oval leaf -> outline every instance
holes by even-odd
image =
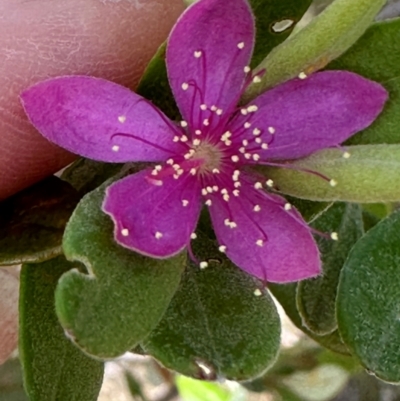
[[[261,82],[250,86],[245,95],[245,101],[250,100],[267,89],[297,76],[302,72],[309,74],[322,68],[349,48],[365,31],[372,22],[374,17],[384,4],[386,0],[336,0],[328,7],[307,26],[278,46],[262,61],[257,70],[265,69],[266,73],[263,77]]]
[[[64,228],[79,199],[77,192],[67,183],[56,177],[50,177],[0,203],[0,265],[13,265],[28,262],[36,262],[53,258],[61,253],[61,244]]]
[[[67,339],[54,311],[54,293],[59,277],[74,266],[61,256],[55,259],[39,264],[24,264],[21,271],[20,320],[20,355],[23,368],[25,387],[31,401],[96,401],[101,387],[103,375],[103,363],[90,358],[83,353]]]
[[[246,380],[261,374],[275,361],[279,349],[280,339],[280,323],[276,308],[270,296],[265,292],[257,296],[259,283],[232,264],[226,257],[222,257],[214,241],[202,237],[195,241],[195,251],[201,256],[201,260],[208,260],[209,266],[204,270],[191,263],[187,266],[182,282],[163,319],[142,345],[146,351],[167,367],[185,375],[197,378],[215,379],[222,376],[234,380]]]
[[[337,203],[320,216],[311,226],[318,230],[326,233],[335,232],[338,234],[338,241],[316,236],[316,240],[320,251],[323,267],[323,271],[322,275],[314,279],[306,280],[298,283],[297,294],[297,304],[299,312],[303,320],[303,324],[318,335],[325,335],[330,333],[337,329],[336,314],[335,306],[336,302],[336,295],[340,272],[351,248],[364,233],[362,211],[361,206],[351,204]]]
[[[389,101],[386,103],[384,111],[379,115],[377,119],[371,126],[347,140],[349,144],[374,144],[389,143],[391,144],[400,143],[400,131],[398,128],[400,121],[400,18],[392,20],[374,24],[366,32],[348,51],[339,58],[328,65],[326,69],[336,69],[352,71],[368,78],[382,83],[389,92]]]
[[[338,291],[337,307],[338,325],[343,339],[351,351],[368,370],[380,378],[390,382],[400,382],[400,306],[399,302],[400,292],[400,212],[396,212],[380,222],[367,233],[354,247],[342,271]]]
[[[281,192],[300,198],[321,201],[342,201],[366,203],[400,201],[400,145],[359,145],[346,148],[351,155],[348,159],[343,157],[343,151],[336,149],[327,149],[317,152],[306,158],[292,162],[290,166],[301,169],[306,169],[323,174],[329,178],[336,180],[337,186],[331,186],[327,181],[312,174],[291,169],[277,168],[259,168],[267,177],[272,179]]]
[[[71,271],[62,276],[56,291],[56,310],[63,327],[80,347],[88,353],[101,358],[110,358],[118,356],[135,347],[154,327],[159,322],[178,286],[184,266],[186,256],[182,254],[167,260],[151,259],[119,246],[113,239],[113,224],[110,218],[100,210],[104,195],[105,185],[85,196],[79,204],[67,225],[63,243],[66,258],[84,262],[89,274],[83,274],[76,270]]]

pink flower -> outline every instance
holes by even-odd
[[[388,95],[380,85],[352,73],[335,71],[317,73],[305,79],[293,79],[263,94],[247,105],[237,106],[246,85],[257,77],[251,76],[249,65],[254,43],[254,19],[247,0],[200,0],[186,10],[175,26],[169,38],[166,60],[170,84],[184,121],[177,124],[171,121],[148,101],[125,88],[102,79],[80,76],[62,77],[39,83],[22,93],[23,105],[31,121],[43,135],[51,141],[75,153],[93,159],[108,162],[148,161],[157,163],[151,168],[126,177],[112,184],[107,190],[103,205],[104,212],[110,215],[115,225],[115,240],[122,246],[155,258],[167,258],[182,251],[193,239],[202,204],[208,205],[220,249],[238,266],[253,276],[273,282],[287,282],[300,280],[318,275],[321,269],[318,249],[309,228],[297,211],[282,198],[264,190],[271,182],[251,171],[254,164],[268,164],[304,157],[319,149],[336,146],[358,131],[370,125],[383,108]]]

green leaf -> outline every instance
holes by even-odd
[[[56,310],[63,327],[80,347],[86,352],[101,358],[114,358],[135,347],[155,326],[159,322],[178,286],[184,266],[185,254],[166,260],[154,259],[140,255],[118,245],[113,239],[113,224],[109,216],[101,211],[105,188],[109,183],[85,196],[79,204],[67,225],[63,243],[65,255],[69,259],[83,262],[88,271],[87,275],[76,270],[70,271],[61,277],[56,292]]]
[[[400,121],[400,30],[400,18],[392,20],[374,24],[366,32],[348,51],[339,58],[328,65],[327,69],[336,69],[352,71],[383,84],[389,92],[389,100],[386,105],[384,110],[373,124],[368,128],[350,138],[347,142],[349,144],[374,144],[387,143],[391,144],[400,143],[400,132],[398,128]]]
[[[296,327],[301,330],[311,338],[323,346],[330,350],[341,354],[348,355],[349,353],[347,348],[342,341],[337,330],[336,330],[329,334],[321,336],[314,333],[302,324],[302,319],[298,311],[296,299],[297,283],[283,284],[268,283],[268,288],[283,307],[287,315]]]
[[[215,242],[198,233],[199,238],[193,242],[196,257],[208,261],[209,265],[206,269],[199,269],[198,265],[189,263],[178,290],[161,322],[143,343],[143,348],[167,367],[185,375],[197,378],[214,379],[221,376],[234,380],[247,380],[262,373],[275,361],[280,344],[280,324],[275,305],[266,291],[258,297],[254,292],[261,284],[235,266],[219,251]]]
[[[311,4],[313,0],[249,0],[255,16],[256,24],[256,43],[251,64],[253,67],[257,66],[270,51],[279,44],[288,38],[293,29]]]
[[[320,216],[312,225],[317,230],[328,233],[333,232],[337,232],[339,240],[337,241],[316,236],[316,240],[320,251],[323,265],[323,272],[320,277],[313,279],[299,282],[297,289],[297,304],[299,312],[303,320],[303,324],[318,335],[325,335],[330,333],[337,329],[336,314],[335,306],[336,302],[336,295],[340,272],[351,248],[364,233],[362,214],[362,210],[359,205],[351,204],[337,203]]]
[[[367,203],[400,201],[400,145],[359,145],[346,148],[351,155],[348,159],[342,157],[343,153],[340,149],[327,149],[317,152],[306,158],[291,162],[293,168],[306,169],[321,173],[338,183],[333,188],[327,181],[312,174],[291,169],[264,167],[257,168],[274,181],[276,187],[283,193],[301,198],[319,201],[341,201]]]
[[[23,265],[21,273],[20,304],[20,355],[23,368],[25,387],[31,401],[96,401],[102,384],[103,372],[103,363],[90,358],[83,353],[67,339],[54,311],[54,293],[59,277],[75,266],[61,257],[39,264],[29,264]]]
[[[230,401],[232,397],[229,391],[220,385],[216,383],[202,381],[193,379],[183,376],[177,376],[176,383],[180,397],[185,401]]]
[[[399,273],[400,259],[400,212],[398,211],[383,220],[370,230],[354,247],[342,271],[338,292],[337,308],[338,324],[341,335],[352,353],[358,358],[362,365],[381,379],[391,382],[400,382],[400,372],[399,368],[400,360],[400,306],[399,302],[400,292],[400,277]]]
[[[74,189],[68,184],[55,177],[50,177],[0,203],[0,265],[13,265],[28,262],[37,262],[49,259],[61,253],[61,244],[64,228],[79,199],[78,195]]]
[[[62,174],[61,179],[67,182],[71,185],[78,191],[81,196],[97,188],[107,180],[120,172],[123,165],[121,164],[99,162],[83,158],[80,158],[70,165]]]
[[[265,69],[267,73],[263,77],[261,83],[251,85],[245,95],[245,101],[252,99],[267,89],[297,76],[302,72],[309,74],[324,67],[332,60],[336,58],[348,49],[365,31],[372,22],[374,17],[383,5],[386,0],[336,0],[319,15],[313,19],[311,23],[270,52],[257,68],[257,70]]]

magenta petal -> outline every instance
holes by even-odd
[[[163,160],[175,154],[182,146],[172,141],[174,134],[174,127],[170,121],[148,101],[124,87],[102,79],[83,76],[67,76],[41,82],[24,91],[21,96],[23,105],[32,123],[47,139],[72,152],[92,159],[109,162],[148,161],[156,161]]]
[[[251,146],[263,159],[294,159],[306,156],[317,150],[338,145],[357,132],[369,126],[382,110],[388,95],[385,89],[379,84],[353,73],[342,71],[328,71],[314,74],[304,80],[296,79],[287,82],[261,95],[250,104],[258,106],[258,111],[246,116],[239,115],[233,123],[233,127],[241,127],[250,118],[251,126],[240,139],[254,139],[253,130],[257,127],[260,131],[263,142],[269,143],[269,149],[263,150],[258,146]],[[269,134],[269,129],[273,131],[273,135]],[[231,127],[232,133],[235,128]]]
[[[167,49],[167,66],[170,83],[176,100],[184,118],[193,129],[201,128],[201,123],[205,118],[210,118],[210,127],[214,126],[223,115],[229,115],[239,99],[240,91],[245,79],[244,67],[248,65],[252,53],[254,41],[254,22],[251,10],[246,0],[201,0],[189,7],[176,24],[170,36]],[[213,105],[222,110],[221,117],[209,111],[200,111],[200,104],[205,104],[210,109]],[[190,86],[185,90],[185,83]]]
[[[243,186],[239,197],[231,197],[228,203],[223,201],[220,196],[214,196],[210,210],[215,232],[219,243],[226,248],[225,253],[236,265],[251,275],[265,281],[282,283],[296,281],[317,276],[321,271],[319,251],[309,229],[297,211],[293,209],[287,212],[284,208],[285,200],[279,197],[269,195],[260,190]]]
[[[103,207],[103,211],[110,215],[115,225],[114,235],[117,242],[125,247],[146,255],[158,258],[164,258],[169,257],[181,251],[189,243],[191,234],[195,230],[201,206],[199,184],[192,175],[183,175],[177,180],[171,176],[163,178],[162,185],[151,176],[151,171],[146,170],[120,180],[113,184],[107,189]]]

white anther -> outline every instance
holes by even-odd
[[[332,232],[330,235],[331,239],[337,241],[339,239],[338,234],[337,232]]]
[[[213,105],[212,105],[210,109],[210,110],[215,112],[217,110],[217,106]]]
[[[243,147],[244,146],[248,146],[248,140],[244,139],[242,142]]]
[[[229,196],[228,194],[224,194],[223,196],[223,200],[227,202],[228,202],[230,197]]]
[[[250,153],[246,153],[245,152],[244,157],[249,160],[249,158],[250,160],[252,155]]]
[[[219,108],[219,109],[216,110],[216,114],[220,116],[221,115],[223,114],[223,110]]]
[[[250,112],[255,112],[259,109],[258,108],[256,105],[252,105],[248,107],[247,106],[247,111]]]
[[[238,181],[237,180],[234,184],[234,187],[237,188],[241,187],[241,183]]]
[[[189,84],[185,82],[181,85],[182,90],[186,91],[189,87]]]
[[[301,72],[298,76],[299,79],[303,80],[307,78],[307,76],[305,72]]]
[[[350,158],[351,154],[349,152],[345,151],[342,156],[342,157],[346,159]]]
[[[187,142],[188,141],[188,137],[186,135],[182,135],[180,138],[180,141],[183,142]]]
[[[226,146],[230,146],[232,143],[232,141],[228,139],[227,138],[224,142],[224,143]]]
[[[249,66],[245,66],[244,69],[244,71],[246,74],[250,72],[251,71],[251,67]]]
[[[204,119],[203,121],[203,125],[206,126],[210,125],[209,124],[209,119]]]
[[[188,123],[187,122],[183,120],[183,121],[180,122],[180,125],[184,128],[188,126]]]
[[[238,162],[239,161],[239,157],[237,155],[233,155],[232,157],[231,155],[231,160],[234,162]]]
[[[253,135],[257,136],[261,134],[261,133],[260,129],[256,128],[253,130]]]
[[[188,200],[182,200],[182,204],[184,207],[188,206],[189,202]]]
[[[287,203],[284,205],[284,209],[287,211],[288,211],[292,209],[292,205],[289,203]]]
[[[202,188],[201,193],[204,197],[205,196],[209,193],[208,192],[206,188]]]
[[[214,185],[212,188],[214,192],[217,192],[219,189],[217,185]]]
[[[201,135],[202,134],[201,130],[195,130],[195,134],[197,135]]]
[[[173,178],[176,179],[177,179],[181,176],[178,174],[173,174]]]
[[[262,138],[258,137],[255,139],[255,141],[257,144],[261,144],[262,142]]]
[[[207,105],[205,104],[201,104],[200,107],[200,109],[204,111],[207,110]]]
[[[196,139],[193,140],[193,145],[196,146],[200,145],[201,141],[201,140],[196,138]]]
[[[124,123],[126,120],[126,116],[122,115],[118,117],[118,121],[121,123]]]
[[[151,175],[157,175],[158,173],[158,171],[154,169],[153,169],[151,173]]]
[[[228,190],[225,188],[224,187],[221,191],[220,190],[221,194],[228,194]]]
[[[174,164],[173,166],[172,164],[172,168],[176,171],[180,169],[180,165],[178,164]]]
[[[239,147],[239,152],[243,154],[246,152],[246,151],[245,147],[241,147],[240,149]]]
[[[206,189],[208,193],[212,193],[213,192],[213,188],[211,186],[207,186]]]
[[[158,239],[162,238],[163,236],[163,234],[162,233],[157,231],[155,234],[155,238]]]
[[[330,186],[335,187],[338,183],[335,179],[331,179],[329,182]]]
[[[233,195],[236,197],[238,197],[240,193],[241,192],[237,189],[236,189],[232,191]]]
[[[211,199],[209,199],[204,203],[208,206],[211,206],[212,204],[212,203]]]
[[[122,236],[126,236],[125,237],[129,235],[129,230],[125,228],[126,229],[122,229],[121,232]]]
[[[258,239],[256,242],[256,246],[257,245],[261,247],[264,245],[264,241],[262,239]]]
[[[233,175],[235,176],[239,176],[240,174],[240,170],[234,170]]]
[[[243,108],[241,110],[241,114],[243,115],[247,115],[248,113],[247,109]]]
[[[193,175],[195,175],[197,171],[196,168],[191,168],[190,170],[190,174]]]
[[[193,232],[190,236],[191,239],[196,239],[197,238],[197,234]]]
[[[260,289],[255,289],[253,293],[256,297],[258,297],[262,295],[262,293]]]
[[[261,146],[262,149],[267,150],[269,147],[270,146],[266,143],[263,143]]]
[[[218,248],[220,252],[225,253],[227,248],[225,245],[220,245],[219,248]]]
[[[266,181],[266,185],[269,187],[273,187],[274,183],[272,179],[269,179]]]
[[[184,172],[184,170],[183,169],[179,169],[178,168],[177,173],[179,176],[183,174]]]
[[[257,182],[254,184],[254,188],[257,189],[262,189],[262,187],[263,187],[261,182]]]
[[[251,123],[250,122],[246,122],[245,124],[244,122],[244,128],[248,129],[249,128],[251,127]]]
[[[269,127],[268,128],[268,132],[272,135],[276,132],[275,128],[271,126]]]
[[[173,165],[174,164],[174,160],[171,158],[167,160],[166,163],[170,165]]]
[[[240,49],[240,50],[244,48],[245,44],[244,42],[241,42],[237,44],[238,49]]]
[[[177,136],[174,136],[173,138],[173,142],[177,142],[181,139]]]
[[[252,158],[253,158],[254,161],[258,161],[260,159],[260,155],[258,154],[253,154]]]
[[[258,75],[254,77],[252,81],[254,82],[252,83],[260,83],[261,81],[260,75],[259,77]]]
[[[118,145],[114,145],[113,147],[112,145],[112,151],[117,152],[119,151],[120,147]]]
[[[202,52],[200,51],[195,51],[194,54],[195,59],[196,58],[200,58],[202,56]]]
[[[212,173],[217,174],[221,173],[220,172],[218,168],[213,168]]]
[[[253,207],[253,211],[255,212],[259,212],[261,209],[260,205],[256,205]]]
[[[205,261],[201,261],[199,265],[201,269],[204,269],[208,267],[208,263]]]
[[[229,227],[232,229],[237,227],[237,224],[236,223],[232,221],[231,223],[230,221]]]

